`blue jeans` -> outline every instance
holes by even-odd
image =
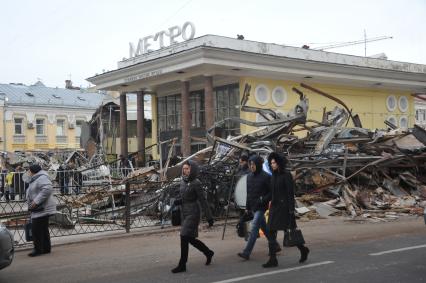
[[[266,224],[266,220],[264,214],[265,212],[261,210],[254,212],[254,215],[251,226],[251,231],[246,246],[243,251],[243,254],[249,256],[251,253],[253,249],[257,239],[259,235],[259,229],[263,229],[262,230],[269,242],[272,240],[274,242],[278,245],[276,238],[274,239],[271,238]]]

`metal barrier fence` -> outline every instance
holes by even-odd
[[[134,181],[123,184],[120,177],[131,172],[134,168],[113,168],[102,165],[95,168],[83,171],[72,170],[62,171],[47,171],[54,185],[54,196],[57,202],[57,214],[50,216],[50,231],[51,237],[57,237],[117,230],[124,230],[129,231],[133,228],[150,227],[169,224],[167,213],[170,207],[170,203],[166,203],[160,199],[165,196],[166,189],[159,190],[160,183],[150,188],[145,186],[141,189],[142,181]],[[13,234],[17,248],[31,243],[25,242],[24,225],[29,218],[29,214],[25,196],[26,185],[22,182],[4,183],[7,178],[4,172],[0,179],[3,188],[0,201],[0,219]],[[22,179],[23,172],[13,172],[16,176],[16,180]]]

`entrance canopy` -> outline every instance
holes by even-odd
[[[426,65],[400,62],[321,51],[245,40],[241,40],[213,35],[208,35],[197,38],[132,58],[118,62],[118,69],[86,79],[96,85],[98,89],[128,92],[139,90],[151,90],[156,91],[162,86],[173,87],[173,84],[179,85],[181,81],[202,79],[203,76],[214,76],[216,80],[243,77],[251,77],[312,82],[367,87],[402,89],[414,92],[424,91],[426,87]]]

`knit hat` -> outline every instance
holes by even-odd
[[[32,172],[34,174],[38,173],[42,168],[39,166],[41,165],[35,164],[31,165],[29,168],[30,172]]]

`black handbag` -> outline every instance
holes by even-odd
[[[181,206],[179,205],[175,205],[177,206],[173,206],[171,213],[171,218],[172,226],[180,226],[181,224]]]
[[[301,230],[296,228],[294,229],[288,229],[284,231],[284,235],[283,246],[290,247],[292,247],[301,245],[305,244],[305,241]]]
[[[237,229],[237,233],[239,237],[244,238],[247,236],[247,226],[245,221],[241,221],[241,220],[237,223],[236,227]]]
[[[240,216],[240,217],[239,221],[236,226],[238,236],[243,238],[247,238],[248,232],[247,225],[248,227],[247,222],[251,221],[253,219],[253,215],[251,212],[247,212]]]
[[[24,224],[25,240],[28,241],[26,242],[33,241],[32,232],[32,223],[33,222],[29,221]]]

